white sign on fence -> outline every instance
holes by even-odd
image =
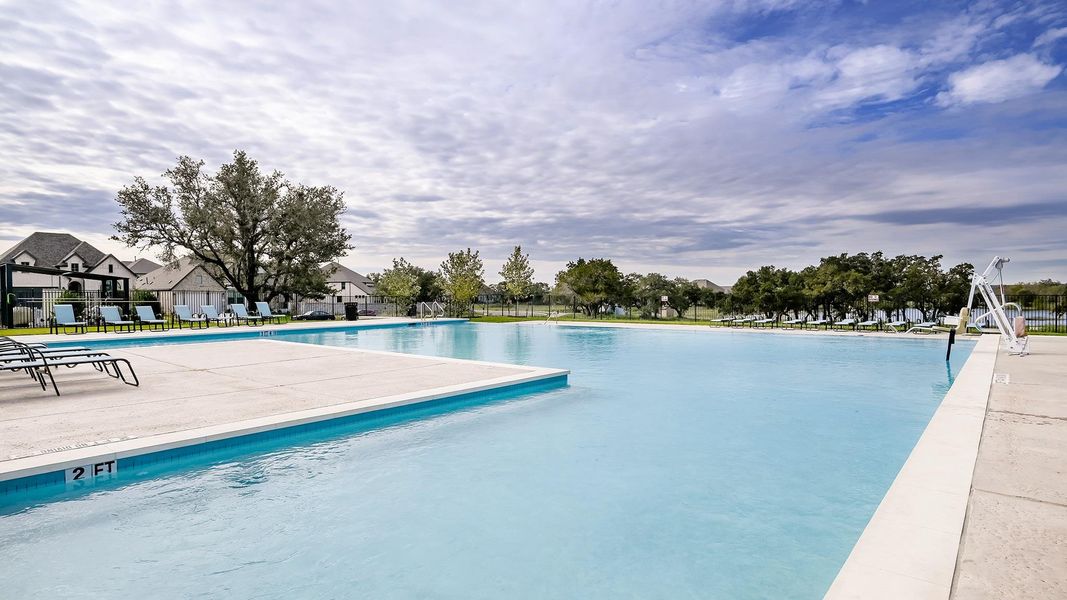
[[[878,294],[869,294],[867,298],[868,302],[873,303],[878,303],[880,298]]]

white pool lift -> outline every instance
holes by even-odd
[[[976,291],[980,294],[989,310],[973,318],[975,322],[980,322],[988,318],[992,318],[998,330],[1007,342],[1009,353],[1020,356],[1029,354],[1029,338],[1026,334],[1025,327],[1025,320],[1020,316],[1013,320],[1008,317],[1004,307],[1010,306],[1019,311],[1018,305],[1006,302],[1004,295],[1003,267],[1010,259],[996,256],[981,274],[974,274],[967,307],[968,314],[973,306]],[[993,287],[994,282],[999,283],[1000,289],[999,298]]]

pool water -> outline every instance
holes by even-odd
[[[277,339],[572,369],[569,387],[461,407],[290,446],[253,448],[81,493],[0,510],[0,589],[4,598],[632,598],[817,599],[822,597],[973,346],[962,342],[945,365],[943,341],[715,332],[466,324],[279,335]]]

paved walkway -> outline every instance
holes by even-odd
[[[0,480],[35,474],[64,463],[109,451],[133,455],[147,447],[165,443],[173,446],[238,435],[252,428],[267,429],[458,394],[565,375],[562,370],[342,348],[270,340],[252,339],[223,342],[140,347],[110,350],[110,354],[130,359],[141,381],[141,387],[127,386],[86,366],[57,370],[55,377],[64,395],[57,397],[21,374],[7,373],[0,377]]]
[[[1067,337],[1032,336],[1030,357],[1015,357],[999,352],[973,481],[952,596],[960,600],[987,599],[1042,599],[1067,598]]]

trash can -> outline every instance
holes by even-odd
[[[344,304],[345,312],[345,319],[351,321],[358,320],[359,316],[359,304],[355,302],[350,302]]]

